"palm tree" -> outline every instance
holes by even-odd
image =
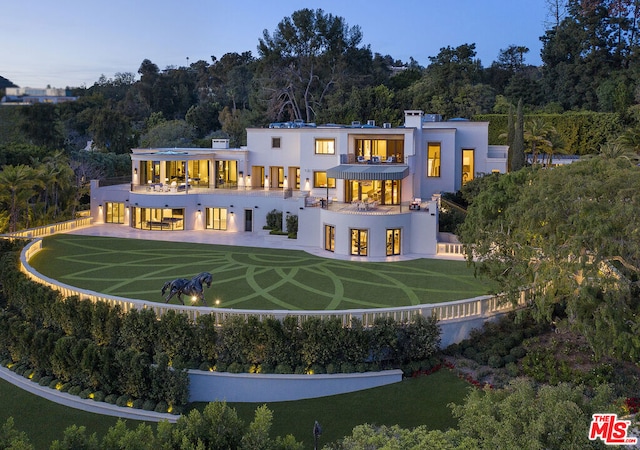
[[[536,164],[539,147],[551,146],[551,142],[549,140],[549,135],[553,129],[541,118],[537,117],[526,121],[524,129],[524,136],[525,142],[527,142],[531,145],[531,149],[533,157],[532,163]]]
[[[636,127],[627,129],[622,135],[620,135],[617,141],[618,143],[628,150],[637,153],[635,154],[640,154],[640,127]]]
[[[20,215],[25,214],[28,218],[28,203],[37,193],[35,188],[41,183],[37,177],[37,172],[29,166],[24,165],[10,166],[3,166],[0,172],[0,184],[3,188],[0,192],[0,202],[9,213],[9,232],[17,231]]]
[[[543,150],[547,155],[547,161],[546,163],[547,167],[551,167],[553,163],[553,154],[564,154],[564,148],[565,142],[561,135],[556,131],[554,127],[550,127],[550,131],[548,137],[549,145],[544,147]]]
[[[608,142],[601,146],[599,152],[594,156],[604,159],[625,159],[637,164],[640,160],[640,155],[630,150],[626,147],[617,142]]]

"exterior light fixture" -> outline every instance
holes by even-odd
[[[235,206],[233,204],[229,206],[232,208]]]

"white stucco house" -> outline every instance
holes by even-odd
[[[372,121],[347,125],[318,125],[299,122],[275,123],[266,128],[247,128],[247,147],[229,148],[227,140],[213,140],[211,148],[157,148],[132,150],[131,184],[106,186],[95,180],[91,189],[91,211],[96,223],[108,223],[161,233],[178,233],[185,230],[219,233],[257,233],[266,225],[266,214],[274,209],[283,213],[283,224],[290,215],[298,216],[298,244],[322,250],[327,257],[338,255],[366,259],[392,258],[397,255],[414,254],[428,257],[436,254],[438,238],[438,193],[456,191],[467,181],[483,173],[506,171],[507,147],[488,145],[488,122],[473,122],[463,119],[444,121],[437,115],[426,115],[421,111],[405,111],[404,126],[394,127],[387,123],[377,126]]]

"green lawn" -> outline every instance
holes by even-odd
[[[315,399],[266,404],[275,413],[271,436],[291,434],[305,443],[305,448],[311,448],[313,423],[316,419],[323,426],[322,445],[334,441],[350,433],[354,426],[365,423],[381,425],[399,425],[407,429],[424,424],[433,429],[445,429],[456,426],[447,404],[453,402],[461,404],[470,386],[446,369],[429,376],[406,380],[400,383],[353,393]],[[0,396],[3,400],[3,406],[0,410],[0,425],[9,417],[14,416],[16,428],[26,433],[37,449],[45,449],[55,439],[61,439],[64,429],[71,425],[85,426],[88,432],[103,436],[111,425],[115,424],[117,418],[89,413],[59,405],[24,391],[0,379]],[[247,425],[251,421],[255,410],[261,404],[247,403],[230,403]],[[131,427],[137,427],[138,421],[126,420]],[[203,407],[201,403],[193,407]]]
[[[337,310],[344,309],[408,306],[457,300],[487,294],[492,288],[487,282],[475,278],[472,268],[462,261],[423,259],[402,262],[368,263],[336,260],[317,257],[302,251],[99,237],[60,234],[45,238],[43,250],[30,261],[40,273],[70,285],[122,297],[162,302],[161,288],[166,281],[178,278],[189,278],[203,271],[212,272],[214,279],[212,287],[204,290],[207,304],[212,307],[217,301],[220,307],[242,309]]]

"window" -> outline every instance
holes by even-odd
[[[463,185],[470,181],[474,179],[474,170],[475,172],[474,163],[474,149],[462,149],[462,183]]]
[[[333,252],[335,251],[335,226],[329,225],[325,225],[324,236],[324,246],[325,250]]]
[[[329,154],[331,155],[335,154],[335,139],[315,139],[315,154]]]
[[[215,188],[233,188],[237,187],[237,161],[233,160],[219,160],[214,163],[216,179],[215,184]],[[190,178],[192,178],[190,174]]]
[[[441,155],[441,147],[440,143],[428,143],[428,150],[427,173],[427,177],[440,177]]]
[[[220,230],[225,231],[227,230],[227,209],[214,207],[215,208],[206,208],[206,229]]]
[[[367,160],[371,159],[372,156],[379,156],[383,161],[394,162],[403,162],[404,158],[404,142],[403,138],[389,139],[364,139],[356,138],[354,142],[355,148],[355,153],[356,157],[360,156]]]
[[[351,229],[351,255],[363,256],[367,256],[368,230],[358,229]]]
[[[184,230],[184,209],[178,208],[173,209],[169,208],[146,208],[136,207],[132,209],[133,218],[132,221],[132,227],[140,229],[155,230]]]
[[[386,256],[398,255],[402,254],[401,253],[401,238],[400,240],[401,233],[401,229],[386,229]]]
[[[327,178],[326,171],[314,171],[314,188],[336,188],[336,183],[335,178]]]
[[[118,203],[106,202],[105,207],[105,223],[113,223],[124,224],[124,215],[125,207],[124,203]]]
[[[279,137],[272,137],[272,143],[271,147],[277,149],[281,148],[281,138]]]

